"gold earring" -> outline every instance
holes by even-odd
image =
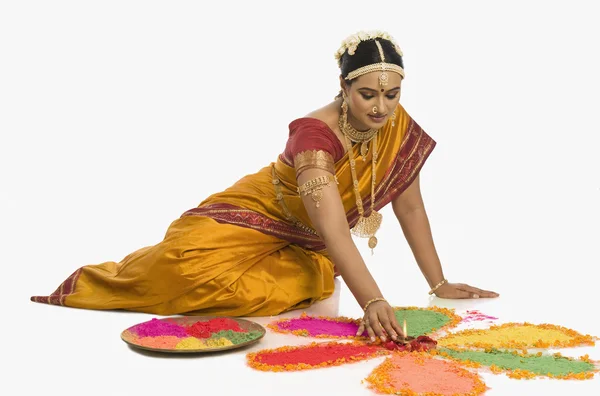
[[[341,106],[342,112],[342,117],[343,125],[346,125],[347,121],[348,105],[346,100],[346,96],[344,94],[343,101]]]
[[[396,118],[395,110],[392,115],[392,127],[396,126],[395,125],[395,116]]]

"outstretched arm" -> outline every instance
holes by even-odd
[[[298,184],[301,190],[302,200],[313,225],[325,243],[328,253],[340,274],[359,304],[364,308],[367,303],[375,298],[382,298],[382,294],[361,256],[351,237],[349,226],[333,174],[325,170],[312,168],[304,171],[298,176]],[[393,309],[386,301],[377,301],[368,305],[363,322],[366,325],[359,327],[359,335],[366,329],[373,342],[376,336],[386,341],[385,332],[393,339],[404,338],[401,328],[397,322]],[[329,179],[329,185],[322,183]]]
[[[393,210],[401,226],[408,243],[423,275],[432,289],[445,279],[439,257],[435,248],[430,225],[423,201],[420,189],[420,178],[418,175],[411,185],[401,194],[392,201]],[[464,298],[497,297],[497,293],[480,289],[464,284],[446,283],[435,290],[436,296],[444,298]]]

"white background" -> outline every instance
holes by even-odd
[[[209,195],[268,164],[283,150],[289,122],[329,102],[338,91],[337,68],[333,55],[343,38],[359,30],[380,29],[392,33],[404,51],[406,71],[401,104],[439,144],[422,171],[422,189],[447,278],[496,291],[502,296],[494,301],[428,300],[428,290],[389,207],[383,210],[384,224],[376,254],[371,258],[364,239],[357,241],[386,297],[395,305],[446,306],[461,310],[475,308],[509,321],[559,324],[600,337],[600,322],[591,312],[598,309],[600,218],[599,26],[595,1],[453,1],[360,1],[248,2],[134,1],[35,1],[0,2],[0,193],[3,323],[4,394],[125,395],[176,394],[233,394],[290,395],[322,394],[368,395],[361,381],[380,361],[302,373],[264,374],[244,367],[245,351],[220,356],[166,357],[136,353],[119,340],[121,330],[152,317],[139,314],[76,310],[30,303],[30,295],[48,295],[80,265],[120,260],[131,251],[160,242],[170,222]],[[588,396],[600,391],[600,381],[518,381],[484,373],[490,395],[568,393]],[[360,309],[342,283],[335,297],[309,312],[359,317]],[[308,341],[270,333],[255,349]],[[561,352],[600,359],[600,347]]]

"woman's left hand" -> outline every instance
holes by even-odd
[[[466,284],[458,283],[446,283],[437,289],[434,294],[438,297],[442,298],[453,299],[485,298],[494,298],[499,296],[499,294],[492,291],[488,291],[473,287]]]

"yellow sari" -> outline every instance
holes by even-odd
[[[146,247],[132,253],[119,262],[109,262],[81,267],[62,283],[52,295],[31,297],[31,301],[89,309],[121,309],[163,315],[183,314],[241,316],[266,316],[306,307],[319,300],[327,298],[333,293],[335,269],[319,236],[314,230],[297,190],[295,168],[281,158],[253,175],[246,176],[224,191],[210,196],[197,207],[186,212],[171,224],[163,241],[154,246]],[[415,178],[436,144],[410,117],[400,105],[394,127],[389,120],[379,135],[379,158],[376,168],[375,209],[379,210],[403,191]],[[350,227],[359,220],[347,154],[334,165],[339,188]],[[371,161],[357,161],[360,190],[367,216],[370,206]],[[360,157],[358,145],[353,148],[355,159]]]

